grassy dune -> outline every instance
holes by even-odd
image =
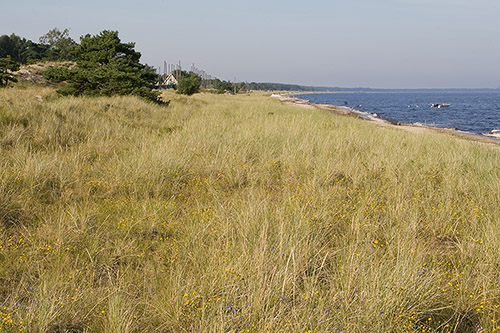
[[[192,97],[170,96],[170,107],[157,107],[132,97],[100,98],[58,98],[51,89],[2,89],[0,99],[0,331],[53,332],[453,332],[495,331],[500,325],[500,149],[443,135],[410,133],[322,111],[287,106],[263,96],[217,96],[203,93]]]

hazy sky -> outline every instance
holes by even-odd
[[[181,61],[184,68],[189,69],[191,63],[217,77],[228,80],[293,83],[309,85],[386,88],[495,88],[500,86],[500,0],[254,0],[250,1],[226,0],[158,0],[154,1],[110,0],[25,0],[13,1],[1,0],[0,35],[13,33],[35,41],[52,28],[69,28],[71,37],[77,40],[84,34],[96,34],[103,30],[118,30],[123,42],[136,42],[136,49],[143,54],[141,61],[156,67],[163,66],[163,60],[173,63]]]

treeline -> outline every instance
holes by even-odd
[[[264,83],[250,82],[252,83],[247,83],[248,89],[253,90],[276,91],[342,91],[353,90],[352,88],[346,89],[348,88],[329,87],[307,86],[298,85],[294,84],[270,83]]]
[[[54,28],[39,38],[38,43],[16,35],[13,33],[10,35],[4,35],[0,36],[0,58],[5,58],[9,57],[13,61],[20,64],[27,64],[42,61],[73,60],[69,51],[71,46],[75,45],[76,43],[69,35],[69,30],[64,28],[63,32],[56,28]]]
[[[346,91],[357,90],[358,88],[354,89],[350,88],[321,87],[309,86],[304,86],[293,84],[274,83],[246,82],[237,82],[237,83],[226,81],[222,81],[216,78],[215,82],[217,93],[231,92],[236,93],[240,92],[255,91],[322,91],[320,92],[329,91]]]
[[[264,83],[250,82],[249,86],[251,90],[269,90],[274,91],[278,90],[283,91],[305,91],[310,89],[306,89],[306,87],[298,85],[291,84],[271,83]]]

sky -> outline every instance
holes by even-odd
[[[163,63],[181,63],[184,69],[189,69],[192,64],[223,80],[255,82],[273,82],[332,87],[411,88],[496,88],[500,86],[500,0],[255,0],[249,1],[227,0],[141,0],[30,0],[14,1],[0,0],[0,35],[12,33],[37,42],[40,37],[51,29],[70,29],[70,36],[78,42],[81,35],[97,34],[103,30],[118,30],[122,42],[136,42],[136,50],[142,53],[141,62],[163,70]]]

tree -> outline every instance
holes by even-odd
[[[10,56],[12,60],[18,63],[24,64],[42,59],[45,55],[46,50],[43,45],[40,45],[33,42],[20,37],[14,34],[9,35],[11,36],[5,35],[0,36],[0,58],[4,58]]]
[[[235,84],[232,83],[228,81],[222,81],[218,80],[217,83],[217,92],[220,94],[224,93],[227,91],[235,92]],[[236,89],[236,92],[240,90],[238,89]]]
[[[188,95],[192,95],[200,91],[201,81],[201,77],[196,74],[192,72],[191,72],[186,76],[180,76],[178,79],[177,93],[182,94]]]
[[[47,58],[48,48],[46,45],[40,44],[35,43],[30,40],[27,40],[24,45],[24,48],[22,56],[23,59],[23,63],[33,63],[38,62],[46,58]]]
[[[24,55],[26,51],[26,40],[14,34],[9,35],[11,36],[5,35],[0,36],[0,58],[4,58],[8,56],[14,61],[20,63],[25,63],[26,59]]]
[[[121,43],[117,31],[103,31],[99,34],[94,36],[88,35],[80,37],[80,43],[70,48],[69,53],[77,63],[77,67],[66,71],[65,77],[68,84],[67,88],[60,90],[61,94],[92,96],[133,95],[137,95],[160,104],[159,93],[152,90],[156,77],[155,72],[149,67],[139,62],[141,54],[134,50],[135,43]]]
[[[76,44],[74,40],[69,36],[69,29],[65,29],[61,31],[57,28],[55,28],[50,30],[44,35],[39,38],[39,42],[43,45],[45,45],[48,47],[47,58],[53,60],[66,59],[70,60],[69,53],[70,47]]]
[[[12,72],[19,70],[19,64],[16,62],[12,61],[10,56],[8,56],[4,58],[0,58],[0,86],[6,87],[8,85],[9,81],[13,82],[17,82],[17,80],[14,76]]]

